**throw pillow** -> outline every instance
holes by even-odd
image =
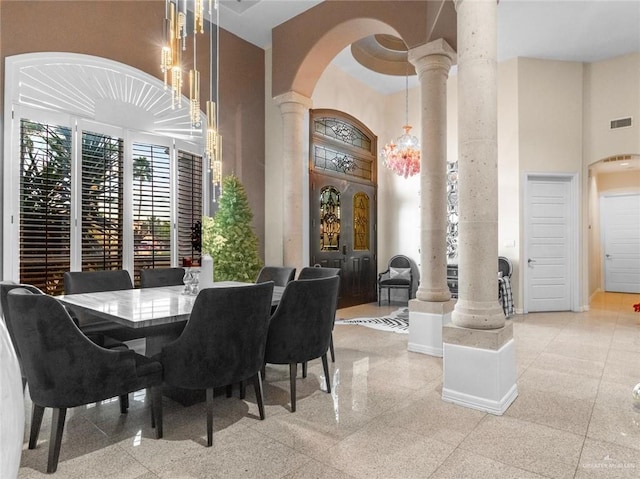
[[[411,268],[398,268],[390,267],[390,278],[393,279],[397,279],[410,280],[410,278]]]

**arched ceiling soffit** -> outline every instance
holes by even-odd
[[[322,3],[275,28],[272,33],[273,45],[273,72],[272,95],[277,96],[292,90],[310,98],[318,79],[333,57],[345,47],[358,40],[374,34],[387,34],[401,38],[409,49],[427,43],[431,29],[427,27],[428,10],[432,10],[427,1],[366,1],[331,1]]]

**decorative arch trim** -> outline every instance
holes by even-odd
[[[62,52],[46,52],[17,55],[6,58],[5,105],[9,108],[13,105],[26,105],[41,109],[60,112],[106,124],[182,139],[202,144],[202,132],[191,128],[187,99],[183,97],[183,108],[172,109],[171,98],[162,81],[138,69],[116,61],[90,55]]]

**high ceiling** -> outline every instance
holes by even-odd
[[[640,51],[640,0],[563,0],[500,0],[498,7],[498,60],[502,61],[519,56],[546,59],[592,62],[628,53]],[[221,27],[250,42],[265,49],[271,45],[271,30],[276,26],[318,4],[322,0],[221,0],[220,19]],[[354,60],[348,47],[332,61],[335,65],[384,94],[404,90],[405,78],[375,73],[363,67]],[[410,80],[410,85],[417,84],[415,77]]]

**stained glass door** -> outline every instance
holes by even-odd
[[[339,307],[344,307],[376,301],[375,224],[375,190],[373,186],[313,173],[311,179],[311,263],[327,267],[341,268],[341,289]]]

